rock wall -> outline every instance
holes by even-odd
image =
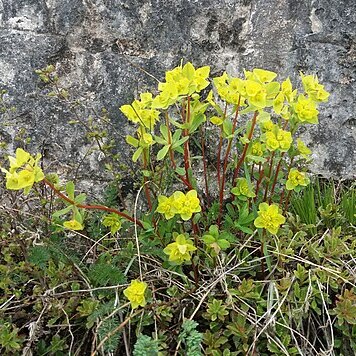
[[[98,182],[103,178],[99,172],[103,163],[101,155],[92,155],[87,164],[78,168],[70,163],[73,159],[80,162],[90,147],[80,127],[67,124],[74,117],[59,100],[45,98],[46,89],[33,71],[49,64],[54,64],[60,76],[59,86],[66,86],[85,103],[97,109],[107,107],[113,127],[122,135],[128,131],[128,124],[117,108],[133,99],[134,95],[157,84],[146,72],[162,80],[165,71],[177,65],[181,59],[192,61],[196,66],[210,64],[215,75],[226,68],[232,74],[241,74],[244,68],[249,69],[256,66],[278,72],[282,78],[288,76],[295,82],[299,71],[316,74],[331,94],[330,101],[321,108],[320,124],[300,133],[316,154],[312,169],[315,173],[353,179],[356,174],[356,103],[355,99],[356,57],[356,2],[352,0],[173,0],[0,0],[0,86],[9,91],[9,98],[17,109],[11,119],[12,127],[0,125],[1,140],[7,142],[11,148],[21,145],[21,132],[31,139],[31,151],[40,150],[44,153],[48,164],[62,167],[62,172],[81,173],[81,179]],[[0,122],[5,123],[7,119],[2,115]],[[79,115],[90,115],[81,111]]]

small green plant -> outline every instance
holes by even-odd
[[[117,186],[122,173],[114,171],[117,164],[105,164],[115,179],[104,204],[88,203],[86,195],[77,191],[73,181],[62,184],[56,174],[46,174],[39,154],[33,155],[21,148],[8,157],[9,163],[1,168],[5,176],[6,186],[15,196],[40,202],[47,233],[46,243],[29,245],[29,241],[14,229],[16,242],[8,244],[1,252],[1,289],[18,299],[23,293],[24,273],[30,273],[31,297],[22,304],[28,307],[36,299],[33,309],[40,316],[34,325],[46,324],[59,328],[57,334],[40,337],[36,329],[27,339],[29,347],[35,346],[39,354],[70,352],[96,355],[121,351],[135,355],[180,355],[297,354],[309,349],[316,353],[340,346],[343,339],[348,340],[345,347],[353,351],[354,315],[353,294],[343,287],[344,282],[353,285],[352,265],[343,263],[346,256],[356,257],[352,234],[355,222],[355,190],[337,192],[334,185],[324,185],[310,180],[307,171],[311,150],[295,135],[300,126],[318,123],[319,105],[327,101],[329,94],[314,75],[301,74],[302,92],[294,88],[289,78],[278,82],[276,73],[258,68],[244,72],[244,78],[232,77],[226,73],[209,79],[210,67],[195,68],[190,62],[168,71],[156,91],[143,93],[130,104],[121,106],[120,110],[132,125],[132,133],[125,138],[132,150],[131,165],[137,167],[135,176],[139,176],[134,206],[117,201],[120,190]],[[60,79],[52,65],[37,72],[50,91],[50,97],[66,103],[74,109],[75,123],[80,121],[72,94],[60,85]],[[21,349],[22,343],[17,330],[6,321],[2,327],[3,339],[0,343],[6,352]],[[87,133],[100,149],[117,162],[117,158],[111,155],[105,132],[100,130],[91,118]],[[10,269],[5,263],[15,267],[19,246],[26,252],[28,265]],[[9,301],[7,297],[0,299],[5,311]],[[83,335],[89,343],[77,341],[78,335]],[[328,333],[333,328],[333,345]],[[326,330],[321,337],[315,330]]]

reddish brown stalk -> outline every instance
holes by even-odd
[[[203,164],[204,179],[205,185],[205,192],[207,201],[207,205],[209,208],[210,204],[210,199],[208,185],[207,172],[207,168],[205,152],[205,141],[203,132],[202,127],[200,131],[201,137],[202,154]]]
[[[258,113],[258,111],[255,111],[252,121],[251,129],[249,133],[248,138],[249,142],[247,142],[244,147],[242,154],[239,161],[238,162],[234,172],[233,179],[233,186],[234,186],[236,178],[237,178],[239,170],[241,166],[244,161],[247,152],[248,146],[249,148],[249,143],[251,141],[254,130],[256,124]]]
[[[277,166],[276,171],[273,182],[272,186],[269,200],[269,204],[271,204],[276,184],[278,177],[278,173],[279,175],[280,168],[285,152],[282,152],[279,162]]]
[[[263,167],[261,163],[259,163],[259,177],[256,184],[255,195],[254,201],[255,203],[258,197],[258,195],[259,187],[261,183],[264,176],[264,171]]]
[[[152,204],[150,195],[150,191],[149,186],[147,183],[148,181],[146,176],[144,176],[144,187],[145,195],[147,200],[148,206],[150,211],[152,211]],[[149,151],[146,149],[144,149],[143,154],[143,160],[144,168],[146,171],[147,167],[147,160],[146,153]]]
[[[251,183],[254,178],[254,171],[255,163],[253,162],[251,167],[251,171],[250,175],[251,181]]]
[[[114,213],[138,225],[142,228],[144,228],[143,227],[142,223],[138,220],[124,213],[117,210],[118,209],[111,208],[101,205],[95,205],[77,204],[71,199],[58,190],[52,183],[45,178],[44,178],[43,182],[53,190],[55,194],[65,201],[79,208],[88,209],[92,209],[106,211]]]
[[[172,167],[175,171],[176,167],[176,164],[174,158],[174,153],[171,147],[171,133],[168,116],[168,112],[166,110],[165,117],[168,134],[168,142],[170,146],[169,149],[170,158],[172,165]]]
[[[283,210],[283,214],[284,216],[286,212],[288,207],[289,201],[292,191],[293,190],[289,190],[288,193],[285,203],[285,205]]]
[[[222,141],[222,127],[220,127],[220,132],[219,141],[217,157],[217,174],[218,186],[222,185],[221,184],[221,175],[220,171],[221,171],[220,167],[221,163],[221,159]]]
[[[226,173],[229,155],[231,150],[232,140],[230,137],[224,160],[221,182],[219,182],[218,180],[220,189],[219,194],[219,211],[218,224],[220,228],[221,223],[222,211],[224,192],[226,177]],[[236,128],[239,111],[240,101],[240,96],[239,98],[234,119],[233,121],[232,134],[233,135]],[[220,166],[220,162],[218,162],[218,167]],[[219,144],[219,148],[221,148],[220,146]],[[220,153],[219,156],[217,157],[220,157]],[[219,174],[218,177],[219,179]]]
[[[173,151],[170,146],[169,150],[169,154],[172,166],[173,169],[175,170],[177,166],[175,162],[174,155],[174,151]],[[168,143],[171,144],[171,134],[169,122],[168,118],[168,114],[166,111],[166,124],[168,131]],[[192,185],[182,176],[178,175],[181,180],[190,190],[193,189]]]
[[[288,205],[292,190],[291,189],[288,193],[286,200],[285,205],[283,212],[283,214],[284,214],[288,207]],[[294,157],[292,157],[288,169],[287,176],[288,176],[293,164]],[[282,203],[285,193],[285,188],[284,191],[282,193],[280,200],[280,205],[282,205]]]
[[[266,201],[268,193],[269,184],[272,173],[273,162],[274,160],[275,151],[273,151],[271,157],[270,161],[270,165],[268,174],[267,179],[268,177],[266,184],[264,196],[263,201]]]
[[[217,155],[217,177],[218,185],[220,188],[221,182],[221,173],[220,175],[221,167],[220,169],[221,161],[221,155],[223,134],[223,130],[222,126],[220,126],[220,130],[219,143]],[[226,102],[223,116],[223,120],[225,120],[227,111],[227,104]]]
[[[189,146],[189,140],[187,140],[184,144],[184,163],[186,174],[186,179],[189,183],[189,178],[188,171],[190,167],[190,163]],[[187,99],[187,113],[185,116],[184,112],[184,108],[183,111],[182,119],[183,117],[183,123],[185,124],[190,122],[190,96],[188,96]],[[183,132],[184,136],[188,136],[189,134],[189,130],[185,128]]]

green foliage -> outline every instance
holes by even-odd
[[[15,353],[17,349],[18,350],[21,349],[22,344],[22,340],[18,335],[18,329],[13,327],[10,323],[5,323],[0,326],[0,343],[1,349],[8,353]]]
[[[104,195],[104,205],[88,202],[85,194],[78,192],[72,180],[62,184],[57,174],[43,175],[41,159],[20,148],[1,165],[7,191],[3,193],[9,209],[0,211],[0,319],[0,353],[15,354],[25,347],[35,354],[42,355],[132,353],[136,355],[276,355],[319,354],[334,348],[336,356],[356,353],[355,270],[352,263],[356,259],[355,226],[355,185],[309,178],[306,167],[311,151],[295,134],[302,125],[317,123],[320,104],[327,101],[329,95],[314,75],[301,75],[301,90],[293,88],[290,80],[277,81],[277,73],[257,68],[245,73],[240,79],[226,74],[209,79],[210,67],[195,68],[190,62],[166,72],[165,81],[159,83],[156,96],[148,91],[120,109],[135,128],[125,140],[133,148],[131,161],[116,154],[118,143],[110,137],[110,119],[106,110],[95,111],[88,118],[86,106],[63,86],[54,66],[50,65],[37,72],[51,100],[56,100],[72,113],[71,125],[80,125],[85,128],[85,139],[105,155],[105,171],[112,179]],[[5,92],[0,93],[0,111],[5,110]],[[125,201],[126,196],[138,197],[135,201]]]
[[[199,324],[192,320],[185,320],[182,324],[182,329],[178,337],[178,338],[185,346],[185,355],[198,356],[202,355],[201,349],[203,336],[200,332],[196,330],[198,325]]]
[[[158,355],[158,345],[157,340],[154,340],[150,337],[146,335],[140,334],[138,337],[134,346],[133,355],[136,356],[154,356]]]

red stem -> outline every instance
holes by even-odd
[[[221,159],[222,141],[223,128],[220,125],[220,130],[219,143],[217,157],[217,175],[218,185],[220,188],[221,180],[220,169]],[[223,116],[223,120],[225,120],[226,116],[227,108],[227,104],[226,102]]]
[[[230,153],[232,142],[232,138],[230,138],[228,144],[224,160],[222,176],[220,184],[219,205],[219,211],[218,224],[220,228],[221,223],[222,211],[224,192],[226,177],[226,173],[228,161],[228,158]],[[239,112],[240,100],[240,95],[239,98],[236,110],[235,116],[233,121],[232,134],[233,135],[236,128],[237,120]],[[218,161],[218,163],[218,168],[220,165]]]
[[[244,160],[249,146],[249,142],[247,142],[244,147],[242,154],[239,161],[238,162],[234,172],[233,179],[233,187],[236,179],[238,175],[238,172]],[[251,129],[248,136],[248,140],[250,141],[252,137],[256,123],[258,114],[258,111],[255,111],[252,121],[252,124]]]
[[[263,201],[266,201],[268,192],[269,184],[272,172],[273,162],[275,154],[275,151],[273,151],[271,157],[270,162],[270,166],[267,178],[268,178],[267,182],[266,183],[265,191]]]
[[[170,146],[169,153],[170,159],[172,164],[172,168],[175,170],[176,169],[176,165],[174,157],[174,151],[173,151]],[[168,118],[168,114],[166,111],[166,125],[168,130],[168,134],[169,144],[171,144],[171,134],[169,122]],[[191,190],[193,189],[192,185],[182,176],[179,175],[179,177],[184,184]]]
[[[188,171],[190,167],[189,148],[189,140],[187,140],[184,144],[184,162],[186,174],[186,179],[189,183],[189,178]],[[190,122],[190,96],[188,96],[187,99],[187,114],[185,117],[184,110],[184,106],[183,109],[183,116],[182,114],[183,122],[184,124]],[[185,137],[189,135],[189,133],[188,129],[184,129],[183,133]]]
[[[208,186],[207,173],[207,169],[205,151],[205,141],[203,131],[201,128],[201,141],[202,151],[203,167],[205,186],[205,190],[207,202],[207,205],[209,208],[210,204],[210,199]]]
[[[149,208],[150,211],[152,211],[152,204],[150,194],[149,185],[147,184],[147,180],[148,181],[146,176],[144,176],[144,186],[145,194]],[[146,153],[149,151],[146,149],[144,149],[143,156],[143,160],[144,168],[146,171],[147,167],[147,160]]]
[[[142,228],[143,228],[143,224],[138,220],[128,215],[113,208],[111,208],[101,205],[95,205],[77,204],[72,200],[61,192],[49,181],[45,178],[44,178],[43,182],[52,189],[55,193],[57,195],[62,199],[73,205],[74,205],[79,208],[88,209],[92,209],[106,211],[114,213],[138,225]]]
[[[280,169],[280,168],[284,154],[286,153],[284,152],[282,152],[279,162],[277,166],[276,171],[274,178],[273,183],[271,190],[269,202],[269,204],[271,204],[277,180]]]
[[[261,163],[259,163],[259,176],[258,180],[256,184],[255,195],[254,201],[255,203],[258,197],[258,195],[259,187],[264,176],[264,169]]]

